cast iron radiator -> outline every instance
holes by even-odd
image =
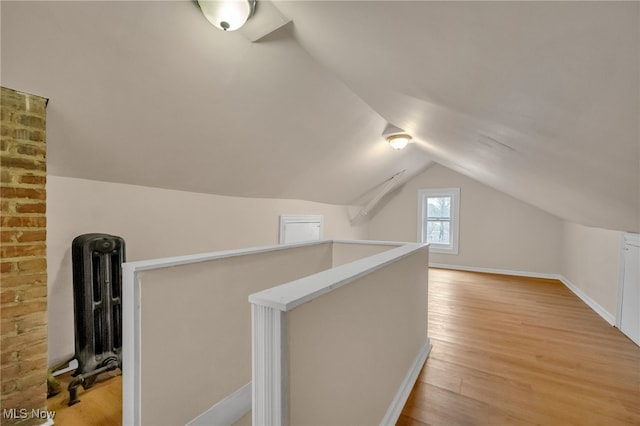
[[[125,260],[125,241],[120,237],[106,234],[92,233],[78,236],[72,242],[73,285],[74,293],[75,339],[75,358],[78,362],[78,367],[68,388],[70,397],[69,406],[78,402],[77,389],[80,384],[86,389],[92,386],[99,373],[122,368],[121,352],[122,344],[121,307],[122,273],[122,264]]]

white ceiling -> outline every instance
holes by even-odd
[[[225,33],[210,25],[192,1],[92,2],[13,2],[1,1],[2,85],[48,97],[48,165],[50,174],[236,196],[294,198],[339,204],[366,202],[366,194],[404,168],[406,181],[435,161],[570,221],[607,228],[640,232],[640,2],[561,2],[275,1],[274,6],[293,23],[253,44],[239,32]],[[388,147],[381,134],[388,121],[412,133],[417,141],[399,153]]]

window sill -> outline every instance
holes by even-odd
[[[445,254],[457,255],[459,253],[458,252],[457,248],[452,248],[438,247],[434,245],[432,243],[429,245],[430,253]]]

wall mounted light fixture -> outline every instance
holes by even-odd
[[[407,133],[403,130],[391,124],[387,124],[382,134],[393,148],[397,150],[400,150],[406,147],[409,142],[411,141],[412,137]]]
[[[225,31],[233,31],[241,28],[254,13],[256,8],[256,0],[196,0],[204,16],[216,27]]]

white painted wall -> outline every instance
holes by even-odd
[[[391,424],[382,422],[388,409],[414,362],[427,340],[427,270],[428,256],[425,247],[322,295],[287,312],[287,328],[289,419],[291,425],[321,426],[326,425],[362,425]]]
[[[134,302],[139,308],[141,338],[136,346],[139,355],[122,360],[130,371],[125,372],[124,381],[129,384],[139,379],[140,395],[139,401],[134,386],[129,388],[134,399],[125,403],[139,405],[140,418],[124,419],[124,423],[159,426],[184,425],[252,380],[251,346],[252,336],[250,295],[257,292],[330,269],[332,264],[332,244],[328,242],[292,248],[245,254],[201,262],[143,271],[138,274],[140,298]],[[128,317],[123,309],[123,326],[134,335],[136,313],[132,312]],[[139,357],[140,361],[133,368],[126,362]],[[210,425],[221,424],[213,421]]]
[[[102,232],[122,236],[126,242],[127,257],[129,261],[255,246],[278,244],[279,214],[318,214],[324,216],[324,237],[330,239],[362,239],[366,236],[365,227],[351,227],[347,207],[296,200],[274,199],[254,199],[211,195],[53,176],[47,178],[48,260],[49,359],[50,366],[74,353],[72,270],[70,249],[73,238],[83,233]]]
[[[617,300],[619,265],[620,244],[621,232],[584,226],[566,221],[563,225],[563,238],[562,275],[574,286],[595,302],[611,316],[615,316],[617,311]]]
[[[431,263],[549,274],[559,274],[561,269],[562,237],[563,223],[559,218],[440,165],[434,165],[404,185],[380,210],[369,223],[369,238],[376,240],[417,241],[417,193],[419,189],[457,187],[461,188],[459,255],[431,253],[430,257]]]

